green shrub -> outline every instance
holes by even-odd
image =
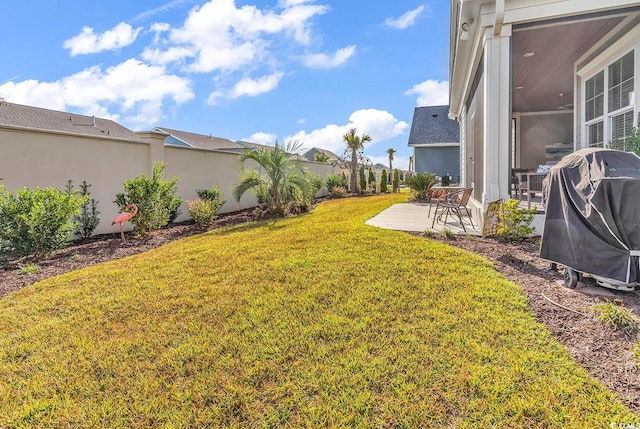
[[[326,180],[326,186],[329,193],[332,194],[334,187],[340,187],[347,188],[347,178],[342,175],[328,174]]]
[[[138,212],[130,221],[141,235],[161,228],[176,218],[179,213],[179,208],[183,200],[174,196],[177,190],[178,176],[165,180],[164,175],[165,163],[154,163],[152,177],[148,179],[144,174],[134,179],[126,180],[123,185],[125,192],[117,194],[114,203],[123,211],[128,204],[137,204]]]
[[[498,225],[496,235],[510,241],[521,241],[536,229],[530,226],[535,214],[537,210],[535,209],[528,210],[518,208],[519,201],[514,199],[510,199],[501,205],[498,218]]]
[[[217,212],[212,201],[199,198],[192,201],[188,201],[187,203],[190,216],[193,221],[198,224],[206,224],[210,223],[215,219]]]
[[[599,319],[599,320],[615,329],[620,329],[630,334],[638,331],[638,324],[634,318],[632,312],[624,307],[615,303],[616,302],[607,301],[607,302],[595,305],[592,309]]]
[[[394,169],[393,173],[392,190],[395,193],[399,192],[400,178],[399,170],[398,169]]]
[[[87,197],[87,199],[81,208],[80,215],[75,216],[73,220],[77,222],[78,226],[74,229],[74,233],[83,238],[86,239],[92,236],[95,230],[100,222],[99,211],[97,208],[97,201],[90,197],[89,187],[92,186],[85,181],[84,180],[80,186],[80,191],[79,193],[81,197]],[[68,180],[67,190],[70,194],[73,188],[72,181]]]
[[[430,198],[430,192],[433,187],[438,183],[437,177],[432,173],[418,173],[418,174],[411,176],[407,178],[407,184],[409,187],[413,196],[419,200],[426,200]]]
[[[380,192],[383,193],[387,193],[388,191],[388,182],[386,169],[383,169],[382,172],[380,184]]]
[[[222,207],[227,201],[223,198],[223,191],[218,187],[214,185],[208,189],[201,189],[195,190],[200,199],[211,202],[212,208],[214,211],[214,216]]]
[[[344,186],[336,186],[334,187],[333,187],[330,194],[332,198],[342,198],[346,197],[347,193],[347,188]]]
[[[449,239],[453,238],[455,235],[453,231],[449,228],[443,228],[441,232],[442,237]]]
[[[51,251],[66,246],[70,240],[73,231],[77,224],[72,221],[73,217],[79,213],[82,206],[89,197],[79,197],[74,193],[64,192],[51,187],[45,189],[37,188],[33,190],[25,188],[14,193],[9,192],[0,184],[0,242],[3,247],[0,251],[23,256],[33,254],[37,256],[41,256]]]
[[[300,183],[301,187],[292,187],[291,191],[292,197],[287,210],[288,213],[295,214],[307,212],[311,210],[315,197],[324,184],[323,179],[319,176],[307,173],[305,175],[305,181]]]

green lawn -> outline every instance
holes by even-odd
[[[365,226],[364,221],[392,204],[406,199],[406,194],[325,201],[313,213],[294,218],[241,225],[179,240],[156,250],[49,279],[0,300],[0,427],[78,428],[131,427],[177,428],[218,427],[426,427],[459,428],[608,427],[612,423],[639,421],[609,390],[587,375],[531,313],[522,290],[499,275],[488,261],[470,253],[408,234]]]

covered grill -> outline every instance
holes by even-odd
[[[545,216],[540,253],[542,259],[565,266],[565,285],[574,288],[581,273],[589,274],[602,285],[622,289],[633,289],[640,281],[640,157],[632,153],[605,149],[583,149],[566,156],[551,169],[543,184],[543,203],[545,207]]]

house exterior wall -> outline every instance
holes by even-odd
[[[489,202],[501,198],[508,198],[510,193],[511,94],[511,33],[513,25],[547,20],[638,6],[638,1],[618,0],[566,0],[562,1],[536,0],[451,0],[451,7],[450,110],[460,123],[465,122],[466,137],[460,142],[466,146],[463,151],[469,163],[469,156],[474,152],[473,166],[465,169],[465,181],[471,179],[474,189],[473,197],[485,209]],[[475,117],[469,102],[473,95],[473,81],[479,68],[483,68],[485,95],[483,104],[484,116],[480,118],[476,108]],[[478,150],[478,130],[482,132],[482,166]],[[470,31],[463,34],[461,27],[463,22],[472,23]],[[474,126],[470,121],[482,121],[481,125]],[[462,122],[465,106],[468,111]],[[607,49],[606,45],[601,45],[602,49]]]
[[[232,188],[239,182],[240,154],[172,146],[165,146],[163,142],[165,135],[152,132],[139,133],[140,140],[129,140],[83,136],[23,129],[18,127],[0,126],[0,170],[1,184],[12,192],[25,187],[53,187],[64,190],[69,179],[77,187],[85,180],[90,186],[91,197],[97,201],[101,220],[96,230],[97,234],[119,232],[119,225],[112,226],[111,221],[120,212],[113,202],[116,194],[123,191],[123,181],[143,175],[150,176],[154,162],[166,162],[165,177],[181,176],[176,194],[184,200],[178,221],[189,219],[187,201],[197,198],[196,189],[208,188],[215,185],[221,188],[227,201],[219,213],[224,213],[255,206],[258,201],[249,191],[237,205],[232,196]],[[302,165],[307,170],[324,178],[335,170],[332,164],[302,161]],[[131,225],[126,224],[125,229],[131,230]]]
[[[439,176],[449,174],[455,182],[460,175],[460,150],[459,146],[447,146],[443,147],[414,147],[415,172],[420,173],[433,173]]]

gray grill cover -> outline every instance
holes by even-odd
[[[545,218],[540,253],[542,259],[561,264],[577,271],[624,283],[639,282],[638,256],[640,249],[640,158],[632,153],[603,149],[583,149],[566,156],[553,167],[543,183],[543,203],[545,207]]]

